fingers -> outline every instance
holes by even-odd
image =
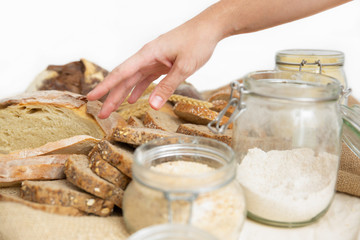
[[[98,115],[98,117],[103,119],[106,118],[114,111],[118,108],[130,92],[132,88],[136,83],[140,81],[143,76],[139,71],[138,73],[137,73],[126,81],[121,84],[119,84],[111,90],[104,103]]]
[[[87,98],[91,101],[100,99],[102,97],[108,93],[112,89],[117,85],[124,81],[128,81],[126,80],[130,78],[143,66],[145,60],[140,55],[142,54],[135,54],[127,60],[118,66],[112,71],[108,74],[104,80],[96,86],[97,87],[87,94]]]
[[[194,65],[192,61],[187,61],[180,58],[178,58],[175,62],[173,66],[168,74],[156,87],[152,93],[149,100],[150,105],[153,109],[158,110],[164,105],[167,100],[173,93],[181,82],[185,81],[187,77],[188,77],[195,72],[197,68],[195,63]]]
[[[132,91],[131,96],[127,99],[128,103],[132,104],[136,102],[142,94],[153,81],[160,77],[160,75],[150,75],[135,86],[135,87]]]

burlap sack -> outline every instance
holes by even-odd
[[[346,193],[355,196],[360,197],[360,160],[349,148],[344,142],[342,148],[342,152],[339,169],[337,182],[336,189],[337,191]],[[359,101],[350,95],[348,102],[348,105],[351,106],[355,104],[359,104]]]

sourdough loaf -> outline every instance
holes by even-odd
[[[13,159],[0,161],[0,186],[8,186],[13,185],[25,180],[44,180],[61,179],[65,178],[64,171],[64,164],[69,156],[70,155],[64,154],[58,154],[54,155],[37,156],[27,158]]]
[[[96,197],[85,192],[75,186],[66,180],[56,180],[54,181],[26,181],[22,182],[20,195],[23,199],[35,202],[42,204],[55,205],[69,207],[73,207],[87,213],[91,213],[100,216],[109,216],[113,210],[114,205],[112,202]]]
[[[100,155],[102,159],[106,161],[119,170],[124,174],[129,177],[132,178],[132,173],[131,169],[133,161],[133,155],[134,149],[130,148],[131,147],[124,145],[126,144],[116,144],[116,145],[106,140],[102,140],[96,145],[98,146],[94,147],[90,154],[90,156],[96,152]]]
[[[125,190],[128,184],[130,183],[131,179],[109,163],[103,159],[98,151],[94,151],[89,155],[90,159],[90,169],[96,174],[102,178],[108,181],[116,186],[121,188],[121,189]]]
[[[119,207],[122,207],[123,190],[111,183],[101,178],[91,171],[89,167],[89,158],[85,155],[71,155],[68,159],[65,164],[65,171],[66,179],[78,187],[98,197],[108,200],[112,202]]]
[[[57,214],[69,216],[82,216],[86,215],[85,213],[76,208],[72,207],[67,207],[55,205],[44,204],[40,204],[38,203],[25,200],[20,197],[20,188],[16,188],[12,187],[13,188],[0,188],[0,201],[11,202],[21,204],[34,209],[44,211],[44,212]]]
[[[54,91],[41,91],[25,93],[17,96],[0,100],[0,153],[7,153],[18,150],[29,148],[35,148],[43,145],[47,143],[78,135],[87,135],[101,139],[107,135],[111,135],[112,127],[116,126],[120,118],[115,112],[110,119],[102,120],[95,118],[100,107],[100,103],[98,102],[87,104],[87,100],[84,96],[68,92]],[[114,124],[107,124],[110,120]]]

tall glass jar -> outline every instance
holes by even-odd
[[[341,148],[341,140],[342,120],[339,108],[338,100],[340,93],[340,85],[337,80],[328,76],[303,72],[279,71],[260,71],[246,75],[243,84],[233,83],[232,87],[241,93],[240,99],[233,99],[233,104],[239,106],[235,117],[233,129],[232,147],[240,164],[238,170],[238,179],[243,187],[247,203],[248,217],[260,222],[276,226],[293,227],[306,225],[318,219],[326,212],[332,201],[334,194]]]
[[[195,227],[189,225],[179,224],[161,224],[159,225],[151,226],[140,230],[129,237],[128,240],[218,240],[214,236]]]
[[[330,76],[337,79],[346,90],[348,86],[344,70],[344,53],[339,51],[331,50],[307,49],[290,49],[288,50],[281,50],[276,53],[276,70],[295,71],[303,71],[307,72],[318,73]]]
[[[137,148],[134,155],[133,172],[133,180],[125,190],[123,204],[123,215],[127,229],[131,233],[152,225],[168,223],[189,224],[208,232],[221,239],[238,239],[246,215],[245,200],[240,184],[236,180],[236,164],[233,152],[229,146],[218,141],[201,137],[181,136],[153,140]]]

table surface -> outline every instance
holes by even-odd
[[[326,214],[316,222],[308,226],[297,228],[282,228],[272,227],[257,223],[251,220],[247,219],[245,223],[239,240],[258,240],[262,239],[271,240],[318,240],[360,240],[360,198],[341,193],[336,193],[331,206]]]

